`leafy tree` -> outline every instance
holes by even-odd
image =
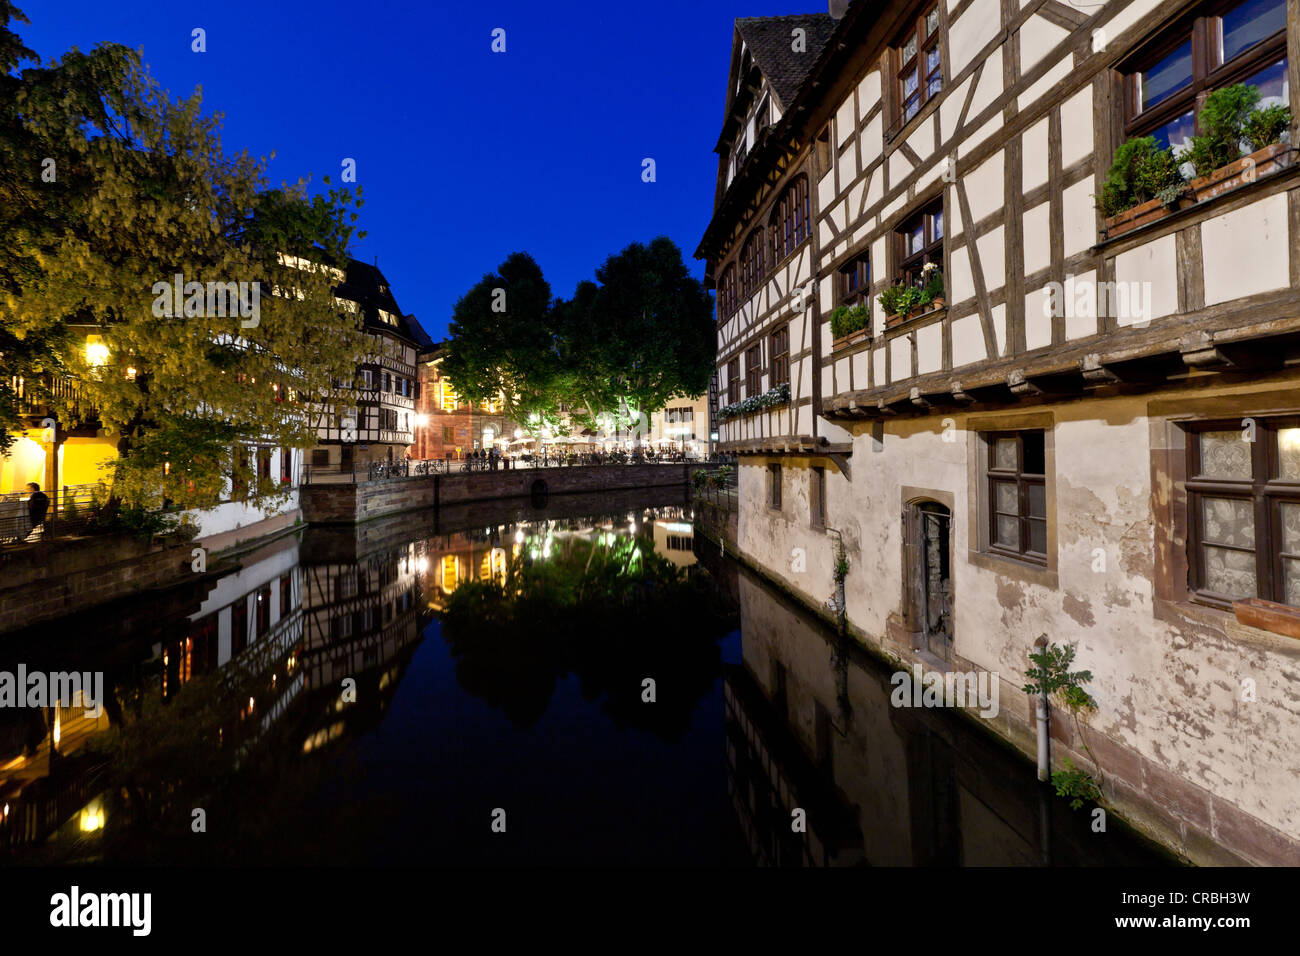
[[[538,264],[524,252],[511,255],[497,272],[486,275],[456,304],[443,368],[462,396],[476,402],[504,397],[507,412],[517,421],[557,428],[559,405],[569,405],[576,424],[585,427],[623,428],[677,396],[701,394],[707,389],[716,349],[711,297],[685,266],[679,247],[662,236],[647,244],[635,243],[605,261],[592,281],[579,282],[572,299],[554,301]]]
[[[357,318],[340,314],[332,294],[339,275],[325,267],[344,261],[361,200],[342,188],[311,196],[304,181],[270,190],[265,178],[267,159],[223,150],[220,114],[203,115],[200,91],[176,101],[158,87],[133,52],[112,44],[15,72],[31,55],[7,28],[9,20],[25,20],[8,0],[0,0],[0,138],[6,152],[0,160],[0,298],[5,371],[38,386],[44,374],[72,376],[81,392],[58,411],[65,425],[91,412],[119,443],[112,476],[114,496],[136,505],[156,506],[166,498],[185,507],[212,505],[230,483],[251,502],[265,505],[288,493],[278,482],[257,482],[255,456],[236,450],[249,444],[300,447],[315,443],[309,403],[325,394],[336,380],[350,380],[363,345]],[[245,310],[198,293],[187,283],[246,284]],[[176,315],[155,285],[183,280],[182,307]],[[100,337],[105,350],[88,355],[83,336],[69,333],[69,321]],[[7,434],[16,424],[12,396],[0,395],[0,426]]]
[[[673,397],[698,395],[707,390],[717,348],[711,298],[701,282],[690,275],[678,246],[665,236],[646,244],[634,243],[609,258],[596,272],[597,283],[581,283],[572,300],[559,306],[560,353],[565,366],[571,373],[572,402],[586,411],[586,423],[592,423],[601,414],[617,414],[623,409],[646,413],[664,407]]]
[[[566,380],[556,348],[552,291],[535,259],[519,251],[510,255],[495,272],[487,274],[456,303],[449,329],[450,334],[442,367],[460,396],[474,403],[501,400],[508,415],[517,422],[557,425],[559,404],[563,401]]]

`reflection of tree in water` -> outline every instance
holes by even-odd
[[[462,687],[505,713],[517,727],[529,727],[544,713],[558,678],[575,673],[588,700],[606,697],[603,708],[618,726],[642,728],[670,741],[682,739],[696,705],[722,673],[718,638],[730,629],[702,567],[679,568],[636,537],[599,533],[592,537],[533,536],[523,543],[521,556],[501,578],[465,582],[449,597],[441,631],[457,661],[457,677]],[[642,681],[648,677],[656,681],[656,703],[642,703]]]

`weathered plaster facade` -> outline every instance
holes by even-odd
[[[1082,9],[1049,1],[949,0],[937,4],[942,86],[910,117],[900,115],[895,38],[931,3],[853,3],[772,135],[813,172],[813,230],[805,247],[817,288],[804,336],[814,384],[812,427],[768,410],[726,428],[720,450],[742,452],[737,548],[745,560],[818,609],[833,595],[837,532],[848,556],[846,624],[864,643],[901,662],[998,674],[1003,711],[989,726],[1033,753],[1032,708],[1021,687],[1035,639],[1074,645],[1099,707],[1087,724],[1111,806],[1195,861],[1300,864],[1300,639],[1241,622],[1234,599],[1287,597],[1278,589],[1214,596],[1198,579],[1196,489],[1189,490],[1189,450],[1206,424],[1247,435],[1247,423],[1287,425],[1300,411],[1294,338],[1300,330],[1300,169],[1291,167],[1115,238],[1093,203],[1123,133],[1123,84],[1147,48],[1210,8],[1198,3],[1112,0]],[[887,322],[878,298],[904,267],[901,232],[924,210],[939,210],[945,304],[921,317]],[[1041,445],[1042,478],[1029,482],[1034,536],[1023,530],[1019,554],[989,543],[1000,532],[989,497],[999,486],[990,464],[998,434]],[[699,253],[716,279],[767,208],[757,186],[751,203],[736,195],[720,201]],[[865,256],[870,262],[872,326],[859,341],[832,340],[828,317],[843,298],[842,269]],[[1288,4],[1283,49],[1292,100],[1300,67],[1300,5]],[[1053,761],[1092,766],[1064,715],[1057,713]],[[1249,540],[1262,543],[1271,508],[1296,489],[1275,471]],[[736,319],[719,314],[719,368],[722,375],[748,320],[743,308]],[[778,271],[767,284],[769,302],[789,292],[789,278]],[[1283,577],[1288,545],[1276,544],[1275,566]],[[768,180],[752,170],[729,187]],[[931,588],[927,560],[944,571]],[[1139,298],[1105,297],[1121,287]]]

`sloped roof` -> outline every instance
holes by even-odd
[[[393,331],[415,342],[420,342],[408,316],[402,312],[393,295],[387,279],[377,267],[354,259],[348,259],[344,281],[334,289],[337,296],[357,303],[361,309],[367,325]],[[377,314],[380,309],[398,318],[396,327],[383,322]]]
[[[783,108],[789,107],[839,22],[826,13],[766,17],[738,18],[735,22],[736,28],[750,52],[754,62],[773,88]],[[806,30],[806,52],[793,52],[793,32],[797,27]]]

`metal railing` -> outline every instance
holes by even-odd
[[[35,520],[30,502],[31,494],[26,491],[0,495],[0,546],[11,545],[84,532],[95,514],[94,492],[98,486],[91,484],[65,486],[44,492],[49,501],[42,520]]]
[[[671,465],[716,465],[734,461],[731,456],[716,456],[712,458],[691,457],[678,453],[637,454],[624,452],[596,453],[547,453],[510,456],[433,459],[401,459],[393,461],[354,462],[346,464],[302,465],[301,481],[302,485],[349,484],[358,482],[423,477],[441,474],[463,474],[524,469],[658,464]]]
[[[694,498],[728,511],[738,511],[738,472],[734,456],[718,456],[716,460],[717,466],[696,471],[692,477],[692,490]]]

